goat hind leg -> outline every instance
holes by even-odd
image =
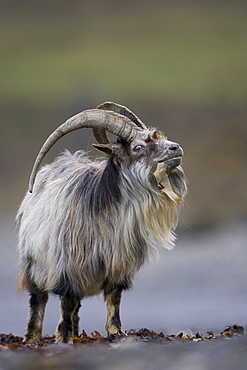
[[[47,292],[37,291],[37,290],[34,292],[30,292],[30,299],[29,303],[30,305],[30,310],[29,314],[27,327],[23,342],[27,344],[33,344],[41,340],[42,334],[42,329],[45,307],[48,300],[48,294]]]
[[[106,327],[105,327],[109,337],[114,336],[126,336],[125,332],[122,330],[120,316],[120,305],[122,293],[122,290],[123,289],[119,288],[106,295],[105,297],[107,309],[107,316]]]
[[[81,306],[80,302],[79,302],[74,312],[72,317],[73,331],[73,335],[74,337],[78,337],[79,335],[79,323],[80,317],[78,313],[79,313],[79,310]]]

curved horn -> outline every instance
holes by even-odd
[[[111,111],[118,113],[127,117],[128,118],[139,127],[144,130],[148,130],[145,124],[130,110],[126,107],[122,105],[116,103],[110,102],[106,102],[97,106],[97,109],[99,109]],[[105,130],[101,128],[94,128],[93,131],[95,137],[98,142],[102,144],[106,144],[110,142],[108,138],[107,134]]]
[[[116,103],[110,102],[106,102],[97,106],[97,109],[110,110],[125,116],[131,120],[133,122],[139,127],[146,131],[147,127],[146,126],[131,110],[124,106]]]
[[[100,109],[93,109],[84,111],[74,116],[69,119],[64,123],[57,128],[48,138],[43,145],[38,154],[35,161],[30,178],[29,185],[29,191],[32,192],[33,188],[34,181],[40,164],[46,154],[55,143],[63,136],[75,130],[82,128],[92,128],[94,129],[101,128],[106,131],[108,131],[120,137],[126,141],[131,141],[143,131],[135,125],[130,119],[115,112],[104,111]]]

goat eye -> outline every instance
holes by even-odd
[[[135,151],[139,151],[144,147],[141,145],[137,145],[132,149]]]

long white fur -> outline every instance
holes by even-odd
[[[18,248],[21,270],[19,280],[20,290],[27,288],[27,279],[31,279],[41,291],[51,291],[59,284],[63,277],[67,277],[75,293],[80,297],[98,294],[102,289],[102,284],[105,279],[119,283],[127,276],[132,279],[136,272],[146,260],[149,254],[160,247],[168,249],[172,248],[175,238],[173,232],[178,220],[178,208],[173,201],[159,191],[158,187],[152,185],[150,175],[150,168],[144,160],[126,166],[119,164],[120,168],[119,188],[121,193],[121,202],[110,202],[106,210],[97,214],[90,207],[90,201],[97,191],[105,191],[99,188],[99,182],[108,161],[91,161],[84,152],[78,151],[73,155],[66,151],[51,164],[44,166],[37,176],[34,193],[27,193],[20,207],[17,217],[17,221],[19,225],[19,241]],[[99,261],[103,262],[104,268],[100,265]]]

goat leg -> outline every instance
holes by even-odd
[[[41,292],[41,291],[37,293],[30,292],[30,310],[27,327],[23,342],[27,344],[34,344],[41,340],[42,333],[42,329],[45,307],[48,300],[48,293],[46,292]]]
[[[79,302],[76,309],[75,310],[72,317],[73,329],[73,335],[74,337],[78,337],[79,335],[79,323],[80,317],[78,313],[79,313],[79,310],[81,306],[80,302]]]
[[[120,336],[126,336],[125,332],[122,330],[120,316],[120,305],[122,293],[122,288],[118,288],[118,289],[106,295],[105,297],[107,309],[107,316],[106,327],[105,327],[109,337],[117,335]]]
[[[80,306],[80,300],[74,297],[68,296],[63,296],[65,297],[60,297],[61,301],[61,315],[60,320],[57,327],[56,334],[56,343],[64,342],[65,343],[73,344],[73,336],[76,335],[78,336],[78,326],[79,318],[78,313]]]

